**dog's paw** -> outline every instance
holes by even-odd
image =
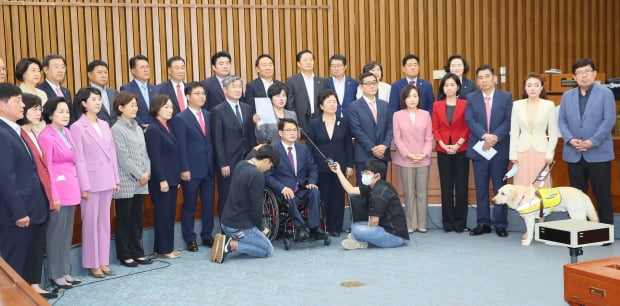
[[[530,246],[532,241],[528,239],[525,239],[521,241],[522,246]]]

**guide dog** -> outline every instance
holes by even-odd
[[[592,202],[588,196],[580,190],[572,187],[556,187],[561,197],[560,201],[553,208],[541,208],[541,198],[536,187],[507,184],[500,188],[497,195],[492,199],[495,204],[500,205],[506,204],[510,208],[519,211],[526,225],[526,237],[520,242],[524,246],[529,246],[534,236],[534,229],[535,219],[548,215],[552,212],[558,211],[567,212],[571,219],[586,220],[586,216],[590,221],[599,222],[598,216]],[[535,209],[526,209],[532,205],[536,205]]]

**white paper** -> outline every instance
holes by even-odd
[[[473,147],[473,149],[486,159],[489,160],[498,152],[492,147],[487,150],[488,151],[483,151],[483,146],[485,142],[484,140],[479,140]]]
[[[270,99],[265,97],[261,98],[255,98],[255,102],[256,112],[260,115],[261,119],[258,123],[259,125],[270,124],[277,124],[277,120],[274,112],[272,104]]]

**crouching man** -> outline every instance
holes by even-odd
[[[256,257],[269,257],[273,251],[273,247],[267,236],[269,229],[265,227],[263,217],[263,189],[265,184],[264,173],[279,162],[279,153],[269,145],[263,145],[256,149],[254,157],[248,160],[239,161],[233,171],[231,181],[231,191],[227,199],[221,218],[221,228],[225,234],[217,234],[211,251],[210,260],[221,264],[232,251]]]
[[[358,187],[353,187],[342,173],[338,164],[330,170],[337,174],[340,182],[343,187],[348,194],[358,194],[366,198],[368,202],[368,222],[357,222],[352,224],[351,236],[341,242],[342,247],[349,250],[363,248],[367,248],[369,243],[375,246],[383,248],[390,248],[402,246],[405,240],[409,240],[407,229],[406,218],[398,194],[393,186],[384,179],[387,173],[387,169],[385,163],[375,159],[366,161],[361,177],[362,186]]]

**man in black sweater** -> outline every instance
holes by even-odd
[[[256,257],[266,257],[271,255],[273,251],[272,244],[266,236],[270,230],[264,226],[262,195],[265,182],[263,173],[267,171],[273,166],[277,165],[279,161],[279,154],[271,145],[262,145],[256,149],[254,157],[248,160],[242,160],[235,166],[231,180],[231,192],[228,197],[220,219],[221,227],[225,234],[217,234],[211,251],[210,260],[221,264],[227,255],[234,251]]]

